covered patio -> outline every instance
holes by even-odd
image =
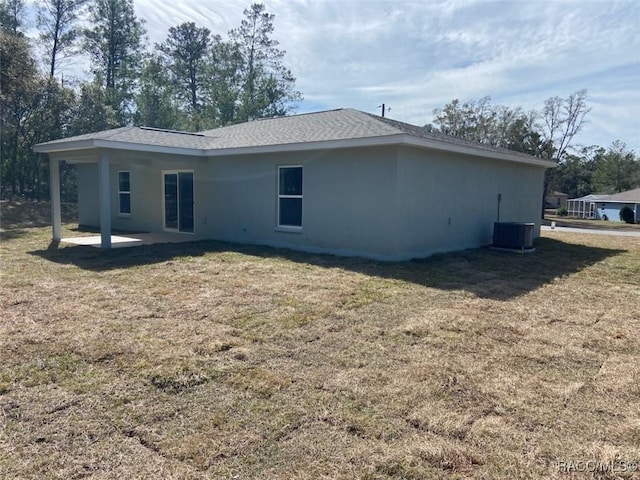
[[[57,149],[48,149],[37,146],[33,150],[42,153],[50,153],[49,162],[52,227],[52,237],[54,241],[83,245],[89,245],[107,249],[113,246],[132,246],[142,241],[132,237],[120,237],[112,235],[109,167],[110,159],[106,152],[85,154],[78,158],[74,158],[78,152],[65,156],[64,160],[70,163],[98,163],[99,173],[99,189],[98,193],[100,218],[100,236],[89,236],[62,238],[60,175],[60,164],[62,159],[55,155]],[[112,244],[115,238],[116,243]]]
[[[78,136],[71,139],[61,139],[34,146],[34,152],[49,154],[49,163],[52,237],[54,241],[74,244],[95,246],[105,249],[157,243],[187,242],[199,239],[194,233],[193,222],[193,169],[203,155],[202,149],[198,148],[208,142],[203,135],[165,131],[144,127],[122,127],[122,128]],[[74,165],[78,168],[95,167],[95,182],[85,183],[84,204],[92,214],[90,221],[78,220],[81,225],[99,229],[92,236],[62,237],[60,168],[62,162]],[[124,183],[120,183],[119,172],[130,173],[133,168],[144,186],[138,189],[137,217],[135,226],[123,225],[131,216],[131,195],[128,177]],[[165,167],[158,167],[157,185],[162,183],[163,190],[157,192],[147,171],[155,161],[164,161]],[[111,138],[117,133],[125,136],[116,142]],[[128,230],[152,232],[143,234],[132,234]],[[145,223],[142,219],[151,215],[152,219]],[[165,213],[165,209],[170,207],[172,216]],[[126,185],[126,191],[120,191],[122,185]],[[167,193],[163,188],[174,188]],[[156,228],[162,228],[163,232],[156,232]],[[184,180],[182,184],[177,185],[178,180]],[[165,204],[156,204],[156,199]],[[180,163],[173,163],[177,157]],[[127,201],[120,203],[123,198]]]

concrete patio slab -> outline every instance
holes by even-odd
[[[166,243],[180,243],[198,240],[193,235],[189,235],[165,233],[144,233],[142,234],[112,235],[111,238],[112,248],[117,248]],[[84,236],[62,238],[60,242],[78,245],[84,245],[101,248],[101,235],[88,235]]]

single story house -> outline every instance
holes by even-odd
[[[566,208],[567,204],[568,194],[562,192],[554,191],[545,195],[545,207],[550,208]]]
[[[335,110],[258,120],[197,133],[189,133],[142,127],[126,127],[37,144],[35,151],[49,154],[51,176],[53,239],[61,239],[59,167],[61,160],[77,165],[79,224],[100,227],[102,248],[111,247],[111,229],[156,232],[176,232],[197,239],[210,239],[388,260],[401,260],[491,244],[494,221],[535,222],[535,236],[539,235],[544,172],[555,163],[523,154],[433,133],[424,128],[351,109]]]
[[[567,208],[568,216],[579,218],[592,219],[597,218],[596,203],[606,199],[610,196],[606,194],[590,194],[585,196],[567,200]]]
[[[568,215],[580,218],[586,218],[611,221],[620,222],[620,210],[626,206],[630,208],[634,213],[636,222],[640,221],[640,188],[635,189],[610,195],[605,194],[595,195],[589,195],[567,201],[567,206]]]

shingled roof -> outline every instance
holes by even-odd
[[[114,148],[126,150],[153,151],[165,148],[167,153],[207,156],[265,151],[344,147],[389,144],[408,144],[441,150],[445,150],[550,166],[551,163],[528,155],[500,148],[496,148],[446,135],[434,133],[425,128],[351,109],[339,109],[320,112],[256,120],[197,133],[182,132],[144,127],[126,127],[57,140],[36,145],[33,149],[39,152],[57,152],[93,148]]]
[[[160,129],[148,127],[136,127],[130,126],[70,137],[39,144],[35,146],[36,151],[58,151],[58,146],[76,147],[68,149],[74,149],[91,147],[95,141],[102,142],[106,144],[110,142],[120,144],[133,144],[191,149],[205,149],[210,148],[210,139],[206,138],[203,134]]]
[[[607,202],[626,203],[624,202],[633,203],[640,203],[640,187],[635,189],[615,194],[592,194],[584,196],[579,198],[570,199],[568,200],[591,202]]]
[[[611,195],[607,198],[607,201],[625,202],[636,203],[640,203],[640,187],[635,189]]]

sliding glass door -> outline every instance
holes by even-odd
[[[164,229],[167,230],[190,233],[194,233],[194,201],[193,172],[183,171],[178,171],[174,172],[163,172],[164,217]]]

